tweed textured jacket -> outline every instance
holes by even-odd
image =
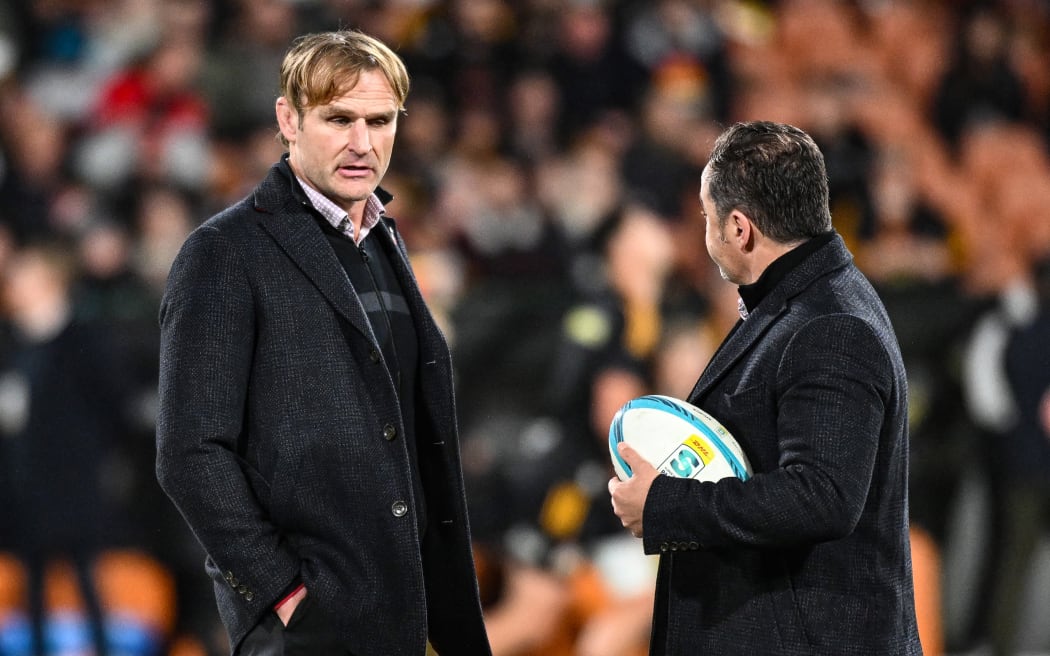
[[[841,238],[836,236],[785,276],[719,348],[687,400],[716,416],[739,441],[756,473],[749,481],[727,480],[712,484],[659,476],[652,485],[644,509],[644,545],[647,553],[661,553],[651,652],[655,654],[871,655],[882,656],[921,654],[915,618],[907,514],[907,410],[905,373],[895,336],[880,299],[855,266]]]
[[[489,655],[472,558],[456,426],[450,354],[445,341],[424,304],[399,238],[387,220],[369,237],[382,239],[409,304],[419,342],[417,434],[419,468],[425,493],[428,530],[422,539],[418,534],[409,459],[395,387],[359,299],[284,161],[280,162],[249,197],[206,222],[189,236],[172,268],[161,309],[162,331],[157,476],[207,552],[206,568],[214,580],[218,608],[234,648],[298,576],[356,656],[423,655],[428,637],[441,654]]]

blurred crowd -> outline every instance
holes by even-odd
[[[827,157],[834,223],[891,312],[908,368],[912,416],[911,516],[921,632],[928,655],[984,647],[996,654],[1016,653],[1026,585],[1050,512],[1050,6],[1040,0],[963,1],[852,0],[0,0],[0,654],[29,654],[32,631],[43,632],[57,654],[84,653],[105,629],[111,653],[197,655],[226,653],[199,547],[155,483],[153,469],[159,299],[172,258],[195,225],[249,192],[281,154],[273,113],[279,64],[293,37],[311,31],[356,27],[385,39],[405,60],[414,79],[385,186],[422,288],[453,346],[467,487],[488,628],[496,655],[635,655],[646,650],[656,565],[620,527],[608,504],[608,424],[622,402],[646,392],[686,397],[710,355],[737,318],[736,289],[722,280],[705,252],[698,180],[715,135],[736,120],[767,119],[797,124],[813,136]],[[991,510],[978,529],[982,555],[974,589],[954,590],[941,564],[953,551],[951,519],[965,480],[978,480]],[[967,596],[964,622],[945,623],[943,590]]]

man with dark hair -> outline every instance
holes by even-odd
[[[297,40],[284,59],[276,117],[287,153],[252,194],[192,232],[172,267],[161,309],[161,352],[157,476],[206,550],[219,610],[235,653],[246,655],[424,655],[428,640],[437,653],[488,656],[490,651],[482,618],[468,526],[448,346],[425,305],[400,238],[384,209],[391,198],[378,186],[387,169],[410,81],[402,61],[386,45],[360,32],[344,31],[309,35]]]
[[[750,480],[727,479],[714,483],[663,476],[623,444],[621,454],[635,472],[632,479],[608,483],[615,512],[650,553],[661,553],[651,650],[653,654],[913,655],[921,653],[914,609],[907,508],[907,389],[898,343],[880,299],[854,264],[840,237],[832,230],[824,158],[808,134],[789,125],[757,122],[734,125],[720,136],[702,176],[700,201],[707,224],[706,246],[725,279],[739,286],[742,315],[700,377],[688,400],[718,418],[738,440],[755,470]]]

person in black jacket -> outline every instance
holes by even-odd
[[[428,641],[439,654],[486,655],[490,652],[481,615],[461,470],[449,351],[412,274],[405,248],[384,208],[392,198],[378,187],[388,165],[410,80],[402,62],[386,45],[358,31],[311,34],[297,40],[284,59],[276,115],[287,153],[249,197],[206,222],[187,239],[172,268],[161,308],[161,355],[157,474],[205,549],[221,617],[237,654],[353,654],[357,656],[424,655]]]
[[[1006,468],[1001,540],[1003,545],[991,596],[991,622],[992,654],[1006,656],[1016,653],[1024,610],[1024,597],[1040,539],[1050,527],[1050,258],[1036,265],[1036,287],[1038,294],[1038,309],[1032,320],[1010,332],[1003,356],[1006,376],[1016,409],[1016,421],[998,447]]]
[[[700,199],[706,222],[706,248],[726,280],[739,286],[741,317],[712,358],[686,400],[712,414],[734,435],[755,471],[747,482],[734,478],[705,482],[661,475],[628,446],[620,451],[635,473],[627,482],[608,481],[614,509],[625,527],[642,540],[646,553],[660,553],[651,650],[654,655],[714,654],[915,656],[921,653],[915,613],[908,529],[908,452],[906,376],[897,340],[881,300],[854,264],[840,236],[832,229],[824,158],[811,137],[793,126],[766,122],[736,124],[719,137],[702,177]]]

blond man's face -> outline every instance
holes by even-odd
[[[276,109],[280,131],[289,144],[289,162],[296,175],[352,215],[355,207],[359,210],[381,181],[389,165],[396,133],[399,104],[392,88],[384,75],[378,70],[362,71],[355,85],[341,95],[324,104],[304,109],[301,116],[284,96],[278,99]]]

